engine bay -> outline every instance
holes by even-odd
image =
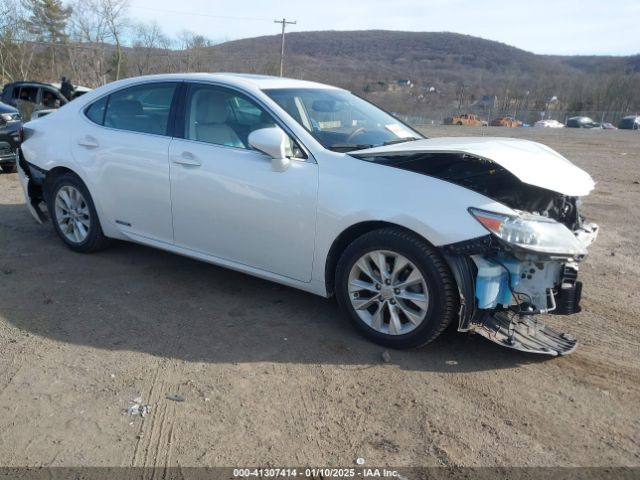
[[[411,154],[368,157],[364,159],[377,163],[434,177],[463,187],[491,198],[513,209],[549,217],[563,224],[572,231],[577,230],[582,224],[583,220],[578,211],[579,203],[578,197],[572,197],[524,183],[509,171],[489,160],[462,153],[417,153]]]

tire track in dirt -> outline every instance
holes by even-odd
[[[34,337],[30,336],[22,341],[22,342],[16,349],[6,348],[10,345],[11,340],[7,340],[1,349],[0,364],[3,368],[0,368],[0,394],[6,390],[11,384],[13,380],[22,368],[26,366],[23,358],[29,358],[33,353],[35,349],[34,342]],[[12,336],[19,334],[15,331]]]
[[[157,365],[151,382],[147,387],[146,395],[142,398],[153,407],[150,414],[144,418],[139,429],[138,440],[131,461],[131,466],[138,467],[156,467],[144,471],[144,478],[151,480],[160,479],[166,477],[166,470],[172,463],[172,446],[174,442],[174,435],[175,407],[166,401],[165,396],[167,389],[167,383],[165,379],[169,377],[172,370],[165,359],[157,360]]]

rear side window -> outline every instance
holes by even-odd
[[[88,118],[97,124],[116,129],[160,135],[166,135],[171,105],[176,88],[176,83],[152,83],[154,84],[141,85],[117,91],[109,96],[99,100],[89,106],[85,113]]]
[[[24,86],[19,89],[19,93],[14,93],[14,97],[18,100],[23,100],[21,101],[36,103],[37,99],[38,87],[32,87]],[[16,90],[13,91],[16,92]]]

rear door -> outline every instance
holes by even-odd
[[[170,141],[170,113],[177,86],[177,82],[156,82],[129,87],[113,93],[96,101],[84,111],[85,121],[77,123],[80,127],[73,134],[72,150],[76,161],[81,164],[84,170],[92,172],[88,177],[94,182],[90,187],[91,192],[95,191],[106,217],[101,220],[111,223],[126,235],[141,240],[148,239],[171,244],[173,240],[170,195],[168,152]]]

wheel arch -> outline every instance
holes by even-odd
[[[91,184],[78,171],[65,165],[56,165],[56,166],[47,171],[44,179],[40,187],[41,189],[42,199],[46,204],[46,197],[49,193],[48,190],[55,179],[64,174],[71,174],[77,177],[84,185],[88,191],[95,208],[99,223],[106,236],[113,238],[122,238],[119,232],[113,228],[111,224],[107,221],[105,221],[106,216],[101,204],[100,199],[95,196],[90,187]]]
[[[375,220],[369,220],[360,222],[352,225],[341,232],[334,240],[329,250],[325,263],[325,286],[328,298],[335,294],[335,274],[338,262],[345,249],[355,240],[363,235],[372,231],[387,227],[393,228],[416,235],[428,243],[433,246],[431,242],[415,231],[392,222]]]
[[[54,179],[66,173],[70,173],[78,177],[86,186],[86,182],[83,181],[81,177],[78,173],[71,169],[67,167],[63,166],[56,166],[48,171],[46,174],[45,179],[42,186],[46,193],[46,190]]]
[[[44,174],[44,178],[39,185],[41,198],[44,203],[46,204],[48,200],[47,199],[50,194],[50,190],[54,180],[62,175],[67,174],[71,174],[78,177],[88,190],[87,184],[83,178],[77,172],[70,168],[62,165],[59,165],[54,167],[49,170]]]

